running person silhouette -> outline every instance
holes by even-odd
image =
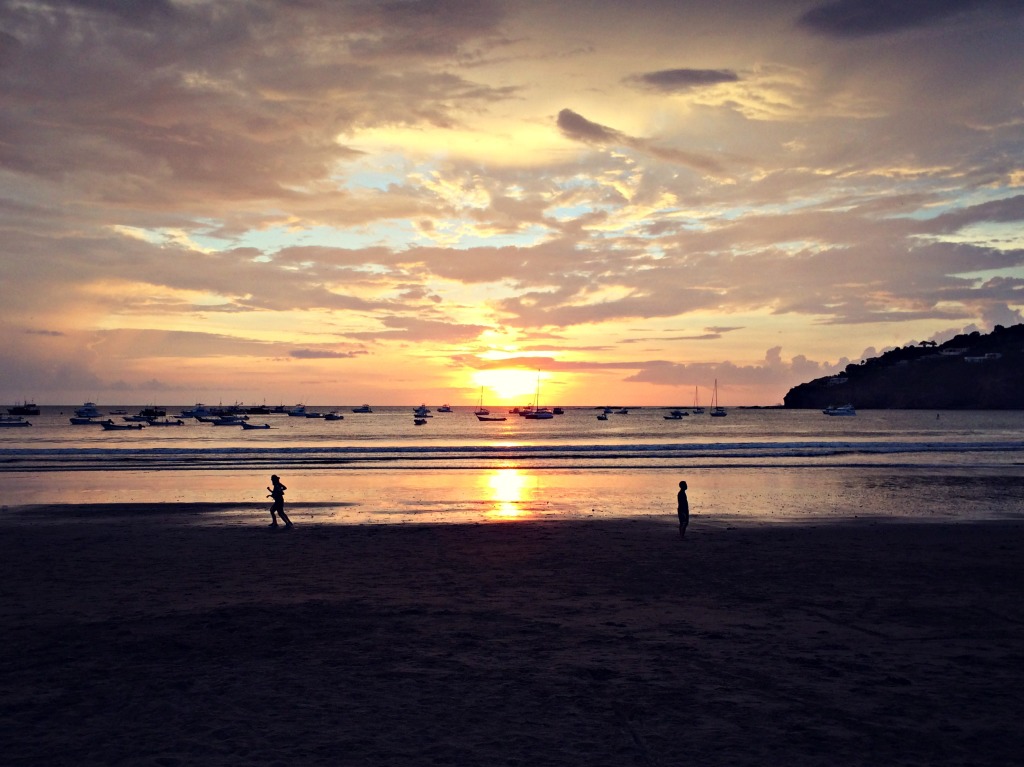
[[[278,475],[271,475],[272,487],[267,487],[269,494],[267,497],[273,498],[274,501],[269,510],[272,518],[271,527],[278,527],[277,515],[280,515],[285,524],[286,529],[293,526],[289,518],[284,511],[284,492],[287,488],[281,483]]]

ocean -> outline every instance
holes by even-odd
[[[270,424],[269,430],[246,430],[185,419],[182,426],[147,427],[137,431],[106,431],[96,425],[71,425],[74,406],[50,407],[31,417],[32,427],[0,429],[0,470],[4,476],[5,508],[53,504],[235,504],[242,516],[262,507],[270,473],[280,474],[289,488],[288,507],[306,510],[310,519],[351,523],[485,521],[527,518],[585,518],[593,516],[660,516],[673,511],[677,480],[688,480],[692,506],[718,518],[786,519],[905,516],[976,519],[1017,517],[1024,514],[1024,411],[861,411],[854,417],[830,417],[814,410],[731,408],[724,419],[694,414],[667,421],[668,409],[649,407],[613,413],[598,421],[599,408],[571,408],[550,420],[529,420],[492,407],[492,415],[506,415],[506,422],[478,422],[472,406],[455,407],[451,413],[432,412],[424,425],[414,425],[412,407],[374,407],[372,413],[354,413],[351,406],[308,407],[310,411],[341,413],[343,421],[273,415],[250,415],[249,423]],[[171,419],[183,408],[168,407]],[[122,415],[104,415],[120,423]]]

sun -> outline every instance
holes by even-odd
[[[503,404],[513,403],[518,404],[532,402],[538,387],[538,372],[520,369],[508,368],[510,369],[492,369],[477,371],[473,374],[473,380],[476,386],[491,390],[491,394],[484,392],[484,405],[488,404],[489,399],[497,398]]]

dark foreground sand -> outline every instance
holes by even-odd
[[[522,523],[470,526],[301,526],[289,533],[268,531],[254,512],[251,526],[198,524],[203,508],[166,506],[153,513],[114,509],[98,523],[74,507],[38,510],[1,523],[0,762],[15,765],[1011,765],[1024,755],[1024,525],[1011,523],[737,526],[696,519],[686,542],[677,539],[672,521]]]

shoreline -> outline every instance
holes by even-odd
[[[1019,725],[1024,685],[1018,634],[1024,619],[1024,523],[1017,521],[824,520],[790,524],[746,524],[694,515],[686,540],[678,540],[674,517],[511,522],[504,524],[300,525],[291,532],[267,530],[262,510],[246,509],[248,524],[207,524],[213,518],[186,504],[140,513],[93,515],[71,507],[29,514],[36,523],[6,525],[0,543],[3,696],[0,712],[8,764],[299,764],[622,765],[719,764],[952,765],[1013,763],[1024,744]]]

